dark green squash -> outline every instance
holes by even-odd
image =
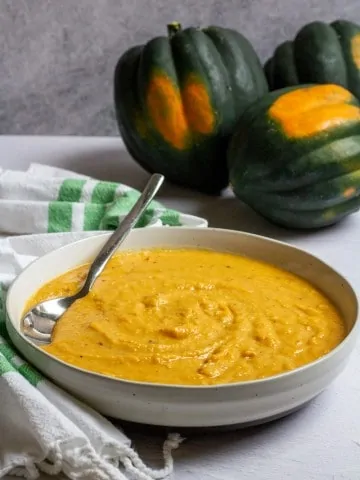
[[[300,87],[290,87],[269,93],[249,107],[242,116],[228,148],[228,161],[230,181],[235,194],[257,212],[272,222],[287,227],[308,229],[322,227],[333,224],[360,208],[360,113],[359,102],[348,90],[336,85],[309,85]]]
[[[360,25],[344,20],[338,20],[330,24],[317,21],[304,26],[298,33],[293,41],[288,41],[280,45],[265,65],[265,71],[271,91],[289,86],[312,83],[341,85],[349,90],[360,99]]]
[[[156,37],[144,45],[134,47],[123,54],[116,67],[114,77],[114,97],[117,122],[126,147],[135,160],[150,173],[158,172],[174,183],[208,193],[216,194],[229,184],[226,162],[226,147],[235,125],[245,107],[268,91],[266,79],[260,62],[250,43],[238,32],[224,28],[211,26],[205,29],[193,28],[181,29],[179,24],[168,25],[169,37]]]

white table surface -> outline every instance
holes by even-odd
[[[175,480],[360,480],[360,340],[358,347],[345,371],[328,390],[299,412],[273,423],[247,430],[189,438],[175,453]],[[315,254],[329,263],[348,278],[358,292],[360,291],[360,214],[353,215],[339,225],[316,232],[295,232],[274,227],[249,210],[229,193],[220,198],[198,195],[166,184],[160,193],[161,201],[170,207],[207,218],[211,226],[237,229],[265,235],[290,242]],[[55,165],[103,179],[122,181],[136,188],[142,188],[148,175],[126,154],[120,138],[42,137],[2,136],[0,140],[1,168],[24,169],[33,162]],[[162,439],[144,433],[125,431],[134,441],[145,461],[157,466]]]

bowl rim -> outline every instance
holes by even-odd
[[[351,292],[355,303],[355,311],[356,317],[353,325],[342,341],[333,349],[321,357],[313,361],[291,370],[267,377],[253,380],[207,385],[167,384],[163,383],[139,381],[120,378],[85,369],[64,361],[42,349],[25,336],[19,327],[18,329],[10,314],[11,293],[18,279],[35,264],[45,261],[48,257],[59,254],[64,250],[73,248],[77,244],[85,242],[91,243],[94,239],[110,236],[112,232],[102,233],[77,240],[50,251],[34,260],[23,269],[20,273],[11,283],[7,291],[5,306],[7,331],[9,322],[14,330],[29,347],[41,354],[50,358],[67,369],[74,370],[79,373],[92,376],[116,384],[133,385],[139,387],[178,390],[221,390],[225,389],[258,387],[280,381],[307,371],[327,361],[342,350],[358,333],[360,321],[359,308],[359,300],[355,290],[347,279],[333,267],[315,255],[303,249],[286,242],[261,235],[238,230],[210,227],[201,229],[201,231],[217,232],[221,234],[234,234],[256,239],[267,242],[277,244],[281,247],[290,248],[300,253],[304,253],[325,266],[338,276]],[[197,227],[175,227],[169,226],[165,230],[180,230],[191,233],[200,233]],[[153,227],[150,231],[164,230],[164,227]]]

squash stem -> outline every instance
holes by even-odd
[[[178,32],[182,30],[182,27],[180,23],[178,22],[173,22],[169,24],[168,23],[167,28],[169,38],[171,38]]]

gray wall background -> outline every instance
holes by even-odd
[[[328,21],[338,18],[343,18],[360,22],[360,0],[0,0],[0,134],[63,134],[86,135],[117,135],[112,102],[112,75],[117,59],[126,48],[166,32],[166,24],[173,20],[180,21],[184,26],[217,24],[238,29],[250,39],[262,60],[266,59],[277,44],[287,38],[291,38],[302,25],[314,19]]]

